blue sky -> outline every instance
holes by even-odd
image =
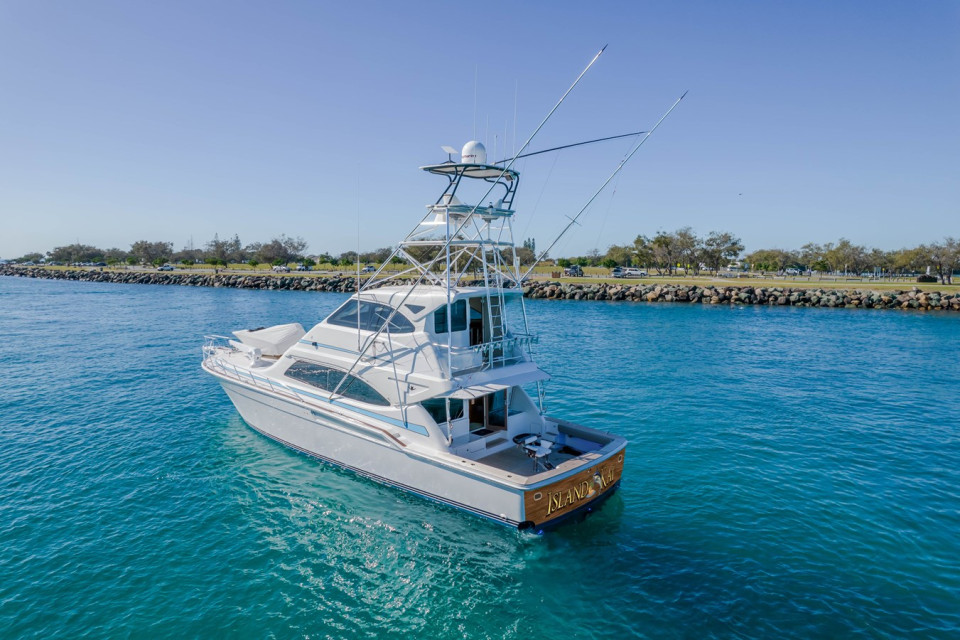
[[[599,48],[609,43],[607,51],[532,144],[532,150],[650,127],[685,89],[691,92],[552,255],[574,255],[688,224],[698,232],[732,230],[750,250],[847,239],[888,249],[960,235],[960,2],[597,2],[473,3],[169,2],[7,0],[0,7],[0,258],[76,242],[123,249],[139,239],[171,241],[178,248],[237,233],[245,244],[283,234],[304,236],[312,253],[348,251],[360,244],[364,250],[395,244],[416,222],[444,184],[416,167],[446,159],[439,145],[461,146],[476,133],[490,150],[518,147]],[[618,141],[523,161],[514,234],[546,246],[615,167],[630,141]]]

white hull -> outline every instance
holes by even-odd
[[[359,474],[486,517],[508,525],[519,526],[523,521],[523,495],[526,488],[521,485],[511,487],[479,475],[467,474],[424,456],[409,452],[385,438],[376,438],[344,420],[330,414],[279,398],[265,391],[257,390],[222,379],[221,384],[248,425],[267,436],[302,452],[349,469]],[[450,465],[456,464],[452,455]]]
[[[538,500],[557,500],[554,488],[566,492],[584,472],[584,466],[565,472],[548,472],[540,479],[519,476],[512,482],[491,472],[484,464],[450,454],[415,450],[391,438],[389,425],[362,424],[349,417],[325,410],[320,404],[311,405],[217,375],[222,386],[247,424],[264,435],[296,450],[355,472],[360,475],[487,518],[504,525],[524,528],[542,525],[559,515],[546,516],[527,513],[532,495]],[[613,461],[615,455],[622,470],[623,445],[591,461],[591,471]],[[562,504],[568,516],[599,504],[600,500],[585,497],[582,504]],[[611,495],[619,482],[619,469],[610,487],[604,489],[603,499]]]

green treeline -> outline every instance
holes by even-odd
[[[837,243],[808,243],[796,250],[775,248],[756,250],[746,254],[741,239],[728,231],[714,231],[701,237],[689,226],[671,232],[659,231],[653,236],[637,235],[632,244],[612,245],[603,253],[595,249],[582,256],[560,258],[553,261],[558,266],[641,267],[662,275],[672,275],[679,270],[685,273],[717,272],[729,267],[752,271],[783,272],[914,274],[929,270],[945,282],[950,281],[952,273],[960,269],[960,241],[949,236],[938,242],[893,250],[864,247],[842,237]],[[392,248],[386,247],[366,252],[347,251],[337,255],[326,253],[307,255],[308,244],[303,238],[281,235],[267,242],[242,243],[237,235],[225,241],[216,236],[200,248],[188,246],[176,251],[172,242],[137,241],[127,250],[117,248],[105,249],[79,243],[55,248],[45,254],[29,252],[15,261],[67,265],[79,263],[131,264],[160,265],[165,263],[226,265],[243,263],[252,265],[301,263],[309,266],[324,264],[348,266],[358,262],[379,264],[391,258]],[[535,240],[529,237],[516,249],[519,263],[531,265],[538,255]],[[430,258],[414,248],[415,259]],[[393,257],[392,262],[403,263],[402,257]]]
[[[960,241],[948,236],[941,241],[895,250],[885,250],[857,245],[844,238],[835,243],[807,243],[797,250],[774,249],[759,249],[743,255],[744,248],[740,239],[729,232],[715,231],[700,237],[688,226],[672,232],[659,231],[653,238],[639,234],[631,245],[612,245],[604,255],[595,250],[584,256],[557,260],[558,264],[565,267],[574,264],[605,267],[626,266],[644,267],[661,275],[670,275],[680,270],[698,275],[701,271],[718,272],[729,265],[744,270],[782,273],[787,272],[914,274],[925,272],[928,268],[943,282],[949,282],[954,271],[960,270]]]

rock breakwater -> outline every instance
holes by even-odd
[[[960,311],[960,294],[936,291],[925,292],[919,289],[886,291],[779,287],[680,285],[653,283],[630,285],[599,283],[593,284],[546,282],[535,282],[524,287],[524,296],[531,298],[581,300],[651,302],[681,302],[685,303],[849,308],[947,310]]]
[[[165,272],[94,270],[59,270],[39,268],[22,268],[8,266],[0,266],[0,275],[65,280],[117,283],[217,287],[224,287],[248,289],[316,291],[329,292],[354,292],[356,283],[355,278],[338,276],[324,277],[310,277],[263,274],[234,274],[230,273],[210,274],[191,272]]]
[[[886,309],[947,310],[960,312],[960,293],[921,290],[915,287],[909,290],[826,289],[819,287],[777,287],[690,285],[639,283],[633,285],[617,283],[569,283],[536,281],[528,283],[523,288],[524,297],[553,300],[582,300],[778,306]],[[350,293],[355,291],[356,278],[340,276],[290,276],[270,274],[209,274],[190,272],[163,272],[92,270],[59,270],[27,267],[0,266],[0,275],[66,280],[119,283],[242,288],[247,289],[311,291]]]

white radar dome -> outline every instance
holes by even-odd
[[[485,165],[487,161],[486,154],[486,150],[483,144],[477,141],[470,141],[464,145],[461,154],[461,162],[468,164],[478,164]]]

